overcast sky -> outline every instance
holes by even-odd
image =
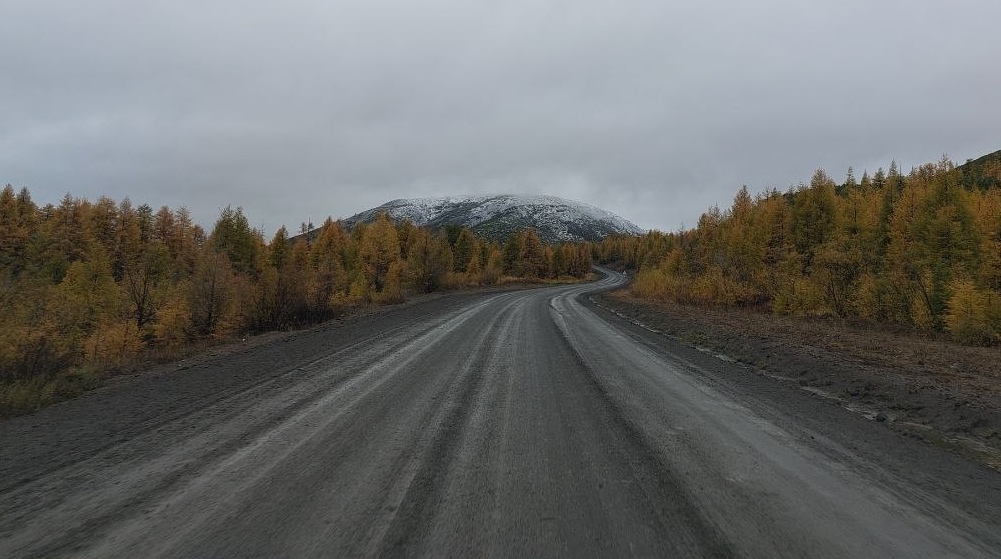
[[[850,164],[860,173],[897,160],[903,170],[948,154],[957,163],[1001,149],[1001,4],[998,0],[779,0],[735,1],[519,0],[222,1],[0,0],[0,182],[29,187],[37,203],[56,203],[66,192],[93,200],[102,195],[158,206],[189,206],[196,220],[209,228],[223,206],[243,206],[251,222],[270,236],[280,225],[344,217],[395,198],[472,193],[540,193],[571,198],[611,210],[645,228],[668,230],[693,226],[709,204],[728,206],[742,183],[755,192],[807,181],[818,166],[840,181]]]

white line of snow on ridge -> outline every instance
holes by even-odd
[[[418,225],[425,225],[437,219],[456,206],[474,206],[466,211],[471,217],[467,225],[474,226],[507,212],[513,211],[522,216],[540,220],[553,229],[568,237],[567,223],[603,222],[623,233],[642,234],[643,230],[627,220],[608,211],[583,203],[546,195],[480,195],[476,196],[450,196],[393,200],[370,212],[385,211],[397,219],[407,219]]]

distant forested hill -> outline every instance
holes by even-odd
[[[964,164],[957,167],[957,171],[961,172],[961,183],[968,188],[978,188],[982,190],[993,188],[1001,188],[1001,150],[989,154],[973,160],[969,160]]]

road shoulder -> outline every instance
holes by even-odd
[[[580,300],[604,319],[650,347],[679,356],[694,364],[703,380],[749,407],[766,419],[812,443],[820,452],[851,452],[856,464],[871,464],[870,475],[882,476],[893,486],[892,478],[900,478],[934,496],[936,502],[949,503],[978,518],[1001,518],[1001,473],[988,465],[984,454],[928,434],[931,429],[916,429],[900,420],[901,415],[877,418],[870,402],[885,403],[895,385],[886,379],[892,373],[854,362],[853,358],[806,339],[794,343],[756,328],[741,329],[720,316],[724,312],[688,309],[676,311],[607,293],[585,295]],[[852,400],[849,392],[839,399],[814,389],[813,383],[825,383],[821,387],[833,392],[867,382],[866,399]],[[928,388],[918,393],[926,398],[945,398]]]

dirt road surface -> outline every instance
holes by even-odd
[[[623,278],[613,273],[596,284],[445,297],[378,314],[338,322],[145,374],[31,415],[0,423],[0,557],[896,557],[1001,557],[1001,473],[887,428],[730,362],[690,349],[591,305],[587,294],[616,286]]]

